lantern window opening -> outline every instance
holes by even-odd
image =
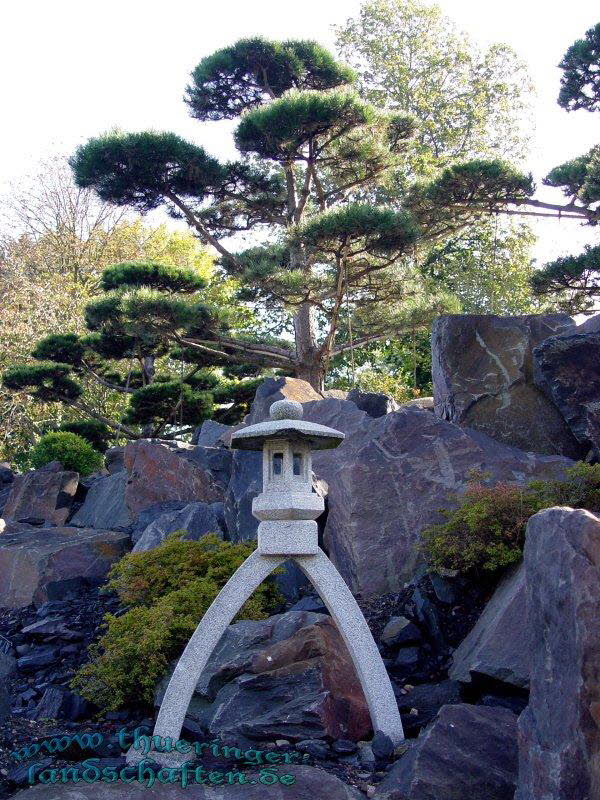
[[[272,453],[271,463],[272,473],[272,477],[280,477],[283,475],[284,455],[283,451],[277,450]]]

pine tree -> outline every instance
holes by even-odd
[[[212,416],[218,416],[222,404],[224,419],[237,421],[247,407],[250,395],[256,388],[257,380],[229,380],[222,372],[206,366],[205,360],[181,347],[173,347],[170,331],[182,325],[198,330],[205,324],[204,336],[212,324],[226,330],[227,320],[223,310],[202,301],[207,280],[193,267],[175,267],[154,262],[127,262],[105,268],[100,281],[103,294],[86,305],[85,314],[89,334],[53,333],[39,341],[31,353],[37,363],[16,365],[3,373],[3,386],[14,393],[24,392],[42,402],[59,402],[90,419],[64,423],[58,429],[79,434],[103,451],[109,445],[109,436],[134,439],[140,436],[175,438],[189,434],[195,425]],[[85,400],[85,386],[90,380],[123,397],[121,418],[112,419],[98,412]]]
[[[314,42],[248,39],[204,58],[193,72],[185,99],[193,117],[202,122],[240,117],[234,136],[241,159],[224,164],[172,133],[113,133],[95,138],[79,148],[71,162],[78,186],[92,188],[104,201],[145,211],[160,207],[187,221],[203,242],[216,248],[224,272],[240,281],[242,298],[263,307],[265,317],[283,312],[291,317],[293,340],[274,343],[260,336],[239,337],[204,319],[189,320],[176,308],[153,309],[163,331],[189,353],[195,351],[209,362],[276,368],[305,379],[320,390],[332,359],[348,350],[428,325],[433,317],[449,307],[447,295],[414,268],[414,253],[462,229],[479,216],[512,203],[525,203],[534,192],[531,178],[499,160],[476,160],[447,167],[433,183],[411,185],[394,201],[383,191],[391,174],[400,171],[412,145],[415,123],[409,115],[379,110],[355,93],[353,72]],[[240,251],[230,244],[238,233],[252,233],[254,245]]]
[[[536,294],[552,299],[557,306],[568,313],[592,313],[600,297],[600,245],[586,247],[582,253],[559,258],[547,264],[532,277],[532,285]],[[568,111],[583,109],[591,112],[600,110],[600,23],[587,31],[584,39],[578,40],[568,49],[559,66],[563,69],[558,104]],[[562,164],[551,170],[543,182],[547,185],[561,189],[568,200],[565,210],[569,213],[581,213],[583,208],[588,224],[597,225],[600,220],[600,143],[583,155]]]

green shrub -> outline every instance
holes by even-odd
[[[150,551],[127,555],[112,567],[106,589],[116,591],[122,602],[131,607],[119,618],[109,614],[105,617],[106,633],[88,649],[92,660],[80,669],[71,685],[84,696],[104,710],[115,710],[125,705],[135,704],[152,705],[156,683],[166,671],[170,661],[179,655],[215,596],[237,568],[253,550],[253,544],[235,544],[221,542],[214,534],[195,542],[181,540],[182,531],[170,536],[158,547]],[[280,604],[281,598],[273,580],[269,579],[260,586],[239,612],[238,618],[264,619]]]
[[[52,461],[59,461],[66,470],[73,470],[83,475],[87,475],[101,468],[103,464],[103,455],[94,449],[90,443],[77,434],[70,432],[51,432],[42,436],[32,450],[30,456],[30,462],[33,468],[39,468]]]
[[[526,526],[530,516],[545,508],[559,505],[587,509],[593,511],[600,510],[600,464],[592,465],[580,462],[566,470],[565,479],[531,482],[526,488],[500,483],[494,486],[487,486],[480,482],[471,482],[464,495],[458,498],[458,509],[451,511],[441,510],[447,521],[430,527],[422,533],[423,548],[430,563],[437,568],[457,569],[463,572],[478,570],[494,572],[517,562],[521,557],[525,540]]]
[[[97,450],[103,454],[111,444],[111,435],[114,437],[109,428],[104,423],[94,420],[79,420],[61,424],[58,430],[74,433],[86,440]]]

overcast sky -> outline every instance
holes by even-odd
[[[81,141],[116,126],[126,130],[155,129],[172,130],[204,146],[217,156],[229,157],[234,153],[221,123],[200,123],[189,118],[182,97],[189,72],[203,56],[244,36],[259,34],[273,38],[312,38],[332,47],[335,38],[332,27],[358,12],[360,0],[270,0],[205,2],[134,0],[103,0],[99,3],[66,0],[3,2],[0,17],[3,39],[0,55],[3,119],[0,176],[3,186],[31,170],[39,159],[54,153],[70,154]],[[569,45],[600,20],[599,0],[572,0],[568,3],[549,3],[544,0],[504,0],[494,3],[483,0],[437,0],[445,13],[482,46],[497,40],[511,45],[527,63],[537,91],[535,111],[536,135],[529,167],[539,182],[552,166],[582,153],[600,141],[599,115],[581,111],[568,114],[555,104],[561,71],[555,67]],[[581,248],[584,241],[598,241],[598,233],[564,220],[539,223],[536,227],[540,240],[536,253],[540,261]],[[542,188],[540,196],[557,199]]]

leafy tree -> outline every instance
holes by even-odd
[[[589,111],[600,110],[600,22],[587,31],[584,39],[577,40],[567,51],[559,65],[563,72],[558,101],[559,105],[569,111],[583,108]]]
[[[358,15],[337,28],[337,47],[342,57],[357,70],[361,94],[377,106],[412,114],[418,121],[415,148],[411,158],[414,173],[421,177],[457,161],[475,157],[500,157],[520,160],[526,155],[529,135],[531,81],[525,65],[508,45],[495,44],[482,51],[445,16],[437,5],[430,5],[414,0],[368,0],[362,4]]]
[[[561,257],[545,265],[543,269],[532,276],[532,287],[539,296],[546,297],[561,309],[572,314],[593,312],[600,297],[600,246],[587,246],[581,254]],[[563,70],[558,103],[568,111],[582,108],[591,111],[600,110],[600,23],[587,31],[585,39],[578,40],[570,47],[559,65]],[[596,145],[588,153],[568,161],[552,169],[544,180],[545,184],[562,190],[568,202],[565,208],[567,214],[583,215],[589,224],[596,225],[600,219],[600,145]]]

